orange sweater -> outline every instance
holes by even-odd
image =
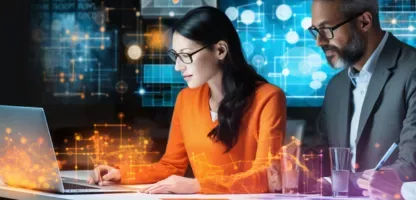
[[[270,166],[271,159],[276,155],[282,144],[286,125],[286,101],[285,96],[281,89],[270,84],[263,84],[258,86],[251,106],[244,116],[241,125],[237,144],[228,152],[224,154],[225,146],[220,142],[214,143],[207,135],[218,123],[218,121],[212,122],[209,105],[209,88],[207,84],[195,89],[184,88],[179,94],[175,105],[167,148],[165,153],[159,162],[135,171],[134,176],[127,182],[141,184],[152,183],[162,180],[172,175],[178,175],[183,176],[190,162],[195,176],[201,186],[202,193],[264,193],[269,191],[266,168]]]

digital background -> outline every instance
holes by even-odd
[[[337,71],[329,67],[321,49],[315,46],[315,42],[307,30],[311,22],[310,1],[290,0],[239,1],[234,0],[162,0],[124,1],[120,4],[113,1],[74,0],[39,0],[31,4],[31,23],[32,39],[36,45],[33,55],[34,67],[42,67],[44,81],[46,85],[43,95],[43,104],[80,104],[113,103],[115,98],[122,101],[125,96],[137,96],[141,107],[173,107],[178,92],[186,85],[179,73],[175,72],[165,53],[170,47],[168,29],[171,24],[191,9],[203,5],[208,5],[218,7],[225,12],[232,21],[239,34],[247,60],[269,81],[283,89],[286,94],[289,107],[316,107],[321,105],[328,82]],[[415,1],[391,1],[380,0],[380,16],[382,27],[410,45],[414,45]]]
[[[15,53],[14,57],[1,59],[9,62],[0,74],[2,96],[0,103],[7,104],[44,107],[57,157],[64,169],[86,169],[102,163],[129,162],[129,166],[138,167],[158,160],[165,150],[173,107],[178,92],[186,86],[179,73],[175,71],[165,52],[170,48],[169,27],[189,10],[202,5],[216,6],[223,10],[232,21],[239,34],[247,60],[270,82],[282,88],[287,96],[288,108],[288,119],[305,119],[308,125],[306,129],[305,137],[313,141],[314,129],[313,125],[322,102],[328,82],[338,71],[329,67],[322,52],[306,29],[310,24],[310,11],[311,1],[280,0],[248,1],[226,0],[213,1],[209,0],[160,0],[156,1],[98,0],[38,0],[30,2],[28,13],[14,15],[28,16],[28,27],[20,21],[15,22],[12,17],[3,19],[10,20],[8,32],[11,36],[0,38],[8,42],[4,48]],[[380,16],[382,27],[406,43],[415,46],[415,1],[384,1],[380,2]],[[28,152],[24,149],[39,141],[29,141],[25,134],[31,133],[16,133],[17,127],[0,127],[1,138],[8,142],[21,144],[23,152]],[[13,85],[22,82],[24,86]],[[0,163],[8,163],[7,158]],[[29,59],[24,55],[27,50]]]

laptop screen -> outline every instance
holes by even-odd
[[[56,159],[47,124],[43,109],[41,108],[18,107],[10,106],[0,106],[0,176],[7,185],[18,187],[49,191],[63,191],[62,181],[59,172],[59,164]]]

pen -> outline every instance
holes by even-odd
[[[376,171],[378,171],[382,168],[384,163],[390,156],[398,146],[399,144],[399,139],[397,139],[391,146],[384,155],[381,160],[380,160],[375,168]]]

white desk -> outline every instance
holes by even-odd
[[[337,199],[335,198],[327,197],[323,197],[315,195],[302,195],[298,196],[294,195],[270,194],[248,194],[207,195],[196,194],[192,195],[177,195],[173,194],[163,195],[146,194],[138,193],[128,193],[106,194],[98,194],[76,195],[65,195],[48,193],[17,188],[9,187],[5,185],[0,182],[0,197],[3,197],[13,199],[46,199],[44,200],[53,199],[89,199],[94,200],[98,199],[102,200],[111,199],[120,199],[127,200],[132,199],[136,200],[141,199],[151,200],[168,199],[199,199],[203,200],[226,199],[231,199],[229,200],[238,199],[240,200],[249,199],[308,199],[312,200],[317,199]],[[86,179],[88,175],[88,171],[83,171],[62,171],[61,175],[65,177],[82,179]],[[128,187],[137,188],[143,187],[146,185],[132,185]],[[361,199],[367,200],[367,198],[353,198],[359,200]]]

